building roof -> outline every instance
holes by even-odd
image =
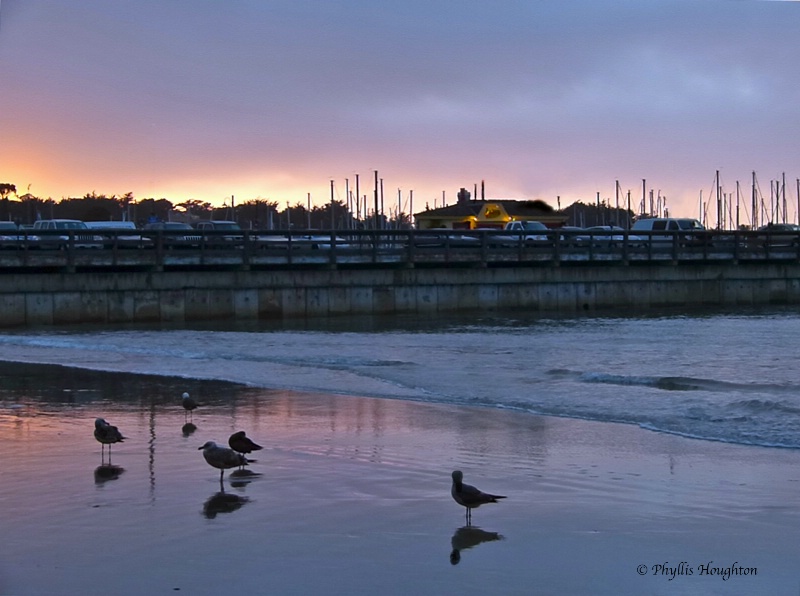
[[[539,215],[556,215],[555,210],[544,201],[538,200],[493,199],[489,200],[478,200],[462,201],[455,204],[435,209],[430,209],[417,213],[414,217],[457,217],[478,216],[486,205],[492,204],[501,205],[509,216],[529,218]]]
[[[564,224],[567,218],[565,214],[555,210],[545,202],[538,200],[522,200],[500,199],[496,200],[460,200],[456,204],[436,209],[430,209],[414,214],[416,222],[418,228],[484,227],[489,228],[502,227],[506,222],[516,220],[533,220],[542,222],[551,227],[558,227]]]

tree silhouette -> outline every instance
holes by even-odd
[[[8,196],[12,193],[16,194],[16,185],[9,183],[0,183],[0,199],[7,200]]]
[[[189,199],[189,200],[176,204],[175,207],[178,208],[183,209],[187,214],[205,219],[209,218],[213,208],[209,202],[206,202],[195,199]]]
[[[0,183],[0,219],[9,220],[11,215],[9,208],[8,195],[12,193],[16,194],[16,187],[14,184],[6,183]]]

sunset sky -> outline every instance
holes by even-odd
[[[345,200],[345,180],[360,175],[362,195],[372,193],[375,169],[383,180],[386,202],[397,205],[398,189],[406,212],[413,189],[413,211],[456,201],[457,189],[485,182],[486,198],[542,199],[554,206],[602,198],[614,201],[615,181],[639,203],[643,185],[666,198],[671,214],[696,217],[714,191],[715,172],[719,169],[724,192],[735,193],[738,180],[748,206],[752,171],[767,202],[771,183],[785,175],[790,216],[796,219],[796,180],[800,175],[800,7],[796,2],[723,0],[442,1],[308,0],[0,0],[0,180],[44,198],[133,192],[136,198],[197,199],[219,205],[233,194],[238,202],[259,198],[285,203],[328,202],[333,179],[337,199]]]

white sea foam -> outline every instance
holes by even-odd
[[[432,330],[374,332],[138,330],[82,332],[27,332],[0,334],[1,360],[59,364],[90,369],[225,380],[262,387],[501,408],[523,412],[631,423],[651,429],[694,437],[761,445],[800,447],[800,424],[792,414],[800,411],[799,368],[793,352],[800,329],[800,317],[777,313],[770,316],[679,317],[652,319],[586,319],[524,322],[504,320]]]

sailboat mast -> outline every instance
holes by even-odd
[[[720,224],[721,220],[726,216],[722,211],[722,198],[720,194],[719,179],[719,170],[717,170],[717,173],[714,179],[714,184],[717,190],[717,230],[721,229]]]
[[[645,213],[646,205],[646,179],[642,179],[642,199],[640,211],[640,215]]]
[[[348,215],[345,224],[346,229],[351,229],[352,223],[352,203],[349,188],[349,180],[347,177],[345,180],[345,190],[346,212]]]
[[[360,202],[359,179],[359,174],[355,174],[355,189],[356,203],[357,219],[361,220],[360,219]]]
[[[378,229],[379,200],[379,183],[378,170],[374,170],[374,224],[373,229]]]
[[[336,228],[335,223],[334,200],[334,181],[335,180],[331,179],[330,184],[330,210],[331,212],[330,217],[331,229],[333,230]]]
[[[787,215],[786,189],[785,176],[785,171],[782,175],[782,223],[786,223],[788,218]]]

